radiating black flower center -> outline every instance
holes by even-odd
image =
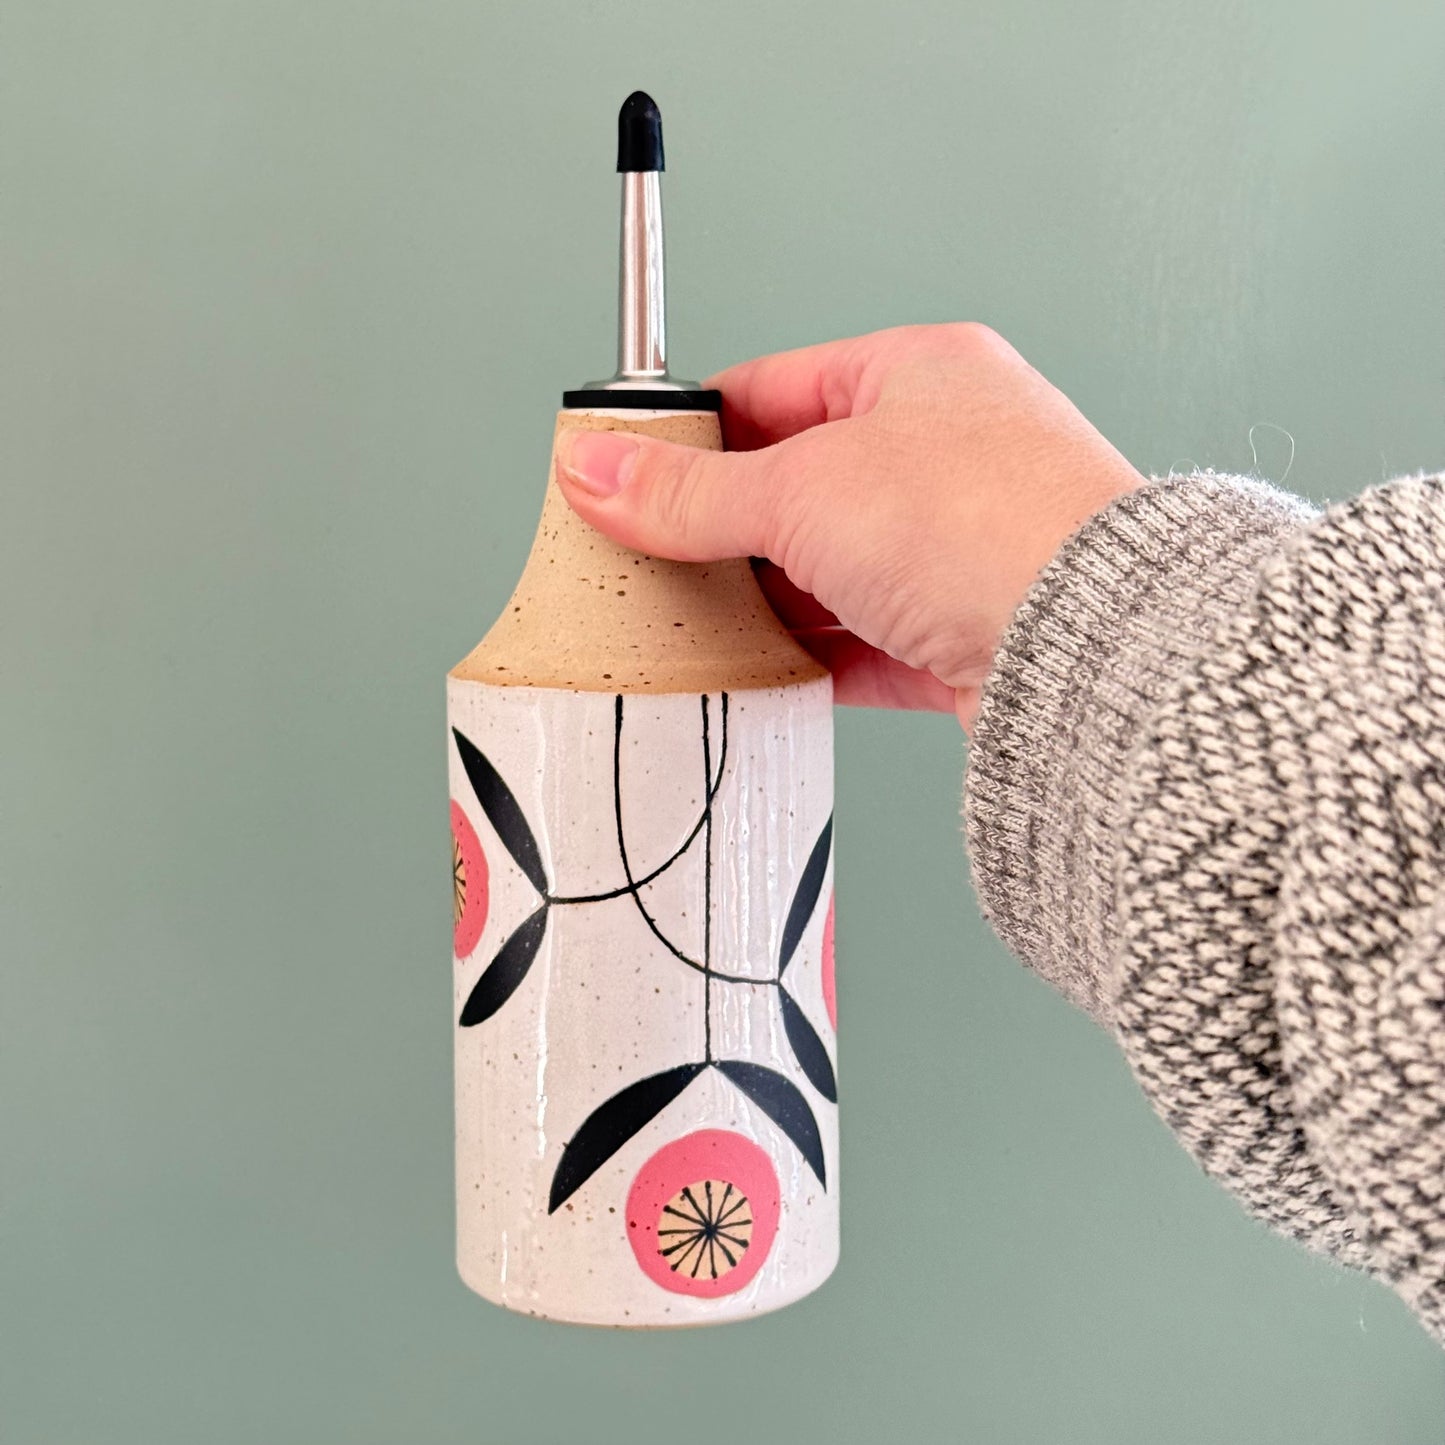
[[[674,1272],[687,1273],[693,1280],[702,1276],[718,1280],[735,1268],[750,1245],[753,1224],[747,1198],[728,1181],[707,1179],[686,1185],[664,1205],[658,1228],[658,1249]]]

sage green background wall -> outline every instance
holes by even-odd
[[[533,531],[557,392],[611,365],[614,270],[613,112],[632,87],[652,89],[667,114],[674,357],[693,374],[757,352],[901,322],[976,316],[1002,329],[1144,468],[1214,464],[1259,472],[1289,481],[1321,499],[1445,458],[1443,9],[1437,4],[1011,0],[534,4],[11,0],[3,18],[4,460],[0,547],[0,1438],[15,1445],[388,1442],[1159,1442],[1432,1442],[1445,1433],[1443,1360],[1390,1295],[1267,1236],[1200,1176],[1149,1112],[1108,1039],[1010,961],[977,916],[958,837],[959,733],[947,718],[840,716],[838,778],[845,1250],[835,1281],[810,1301],[750,1326],[646,1337],[570,1330],[507,1316],[467,1294],[452,1273],[449,941],[442,676],[501,608]]]

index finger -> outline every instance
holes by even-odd
[[[976,329],[963,322],[903,326],[769,355],[723,370],[705,384],[723,393],[723,426],[730,450],[751,450],[777,443],[811,427],[865,413],[875,405],[889,371],[901,361],[956,353]]]
[[[705,386],[721,391],[723,399],[723,424],[730,450],[753,450],[779,442],[809,428],[852,415],[862,375],[868,361],[866,345],[873,337],[843,339],[768,355],[730,367],[707,380]]]

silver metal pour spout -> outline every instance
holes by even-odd
[[[666,374],[665,260],[660,171],[623,173],[622,178],[617,382],[634,379],[645,385],[656,385]]]
[[[664,168],[660,114],[653,100],[642,92],[635,92],[624,104],[619,115],[618,169],[622,179],[618,331],[618,370],[607,380],[588,383],[586,391],[658,390],[697,391],[701,384],[669,375],[666,360],[665,249],[660,175]]]

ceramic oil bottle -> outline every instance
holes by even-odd
[[[492,1302],[549,1319],[616,1326],[681,1326],[738,1319],[783,1306],[818,1287],[839,1254],[832,882],[832,690],[829,675],[796,644],[765,603],[746,560],[709,564],[665,562],[621,548],[577,518],[557,489],[554,464],[527,567],[500,619],[447,680],[454,896],[458,1262],[463,1281]],[[719,397],[666,372],[660,191],[661,125],[653,102],[638,93],[624,105],[619,126],[623,200],[620,361],[617,376],[565,395],[556,434],[573,427],[637,431],[698,447],[720,448]]]

